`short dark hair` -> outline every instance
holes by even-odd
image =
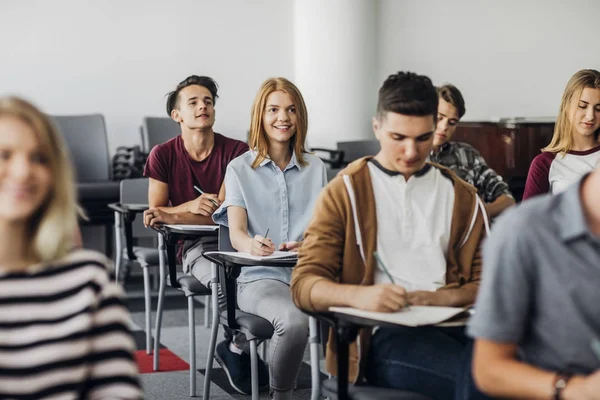
[[[461,93],[458,88],[451,84],[445,84],[437,89],[439,97],[440,97],[450,104],[456,108],[459,115],[459,120],[464,115],[466,111],[464,99]]]
[[[435,121],[437,120],[438,96],[435,88],[430,78],[411,72],[399,72],[388,77],[380,88],[377,107],[377,117],[382,118],[386,112],[391,112],[413,116],[423,116],[432,115]]]
[[[179,106],[179,94],[181,90],[189,86],[196,85],[206,87],[212,95],[214,104],[216,104],[216,100],[218,97],[217,90],[218,92],[218,86],[215,80],[209,77],[205,76],[191,75],[179,83],[174,91],[168,93],[167,97],[166,110],[170,118],[172,110]]]

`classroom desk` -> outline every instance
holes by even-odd
[[[337,345],[337,368],[338,372],[337,381],[337,399],[349,399],[348,382],[348,372],[349,344],[356,340],[359,329],[363,328],[384,327],[393,327],[398,325],[382,321],[335,312],[322,313],[312,314],[316,317],[329,323],[334,328]],[[422,395],[409,393],[400,390],[396,398],[404,398],[408,399],[417,398],[425,400],[428,397]],[[373,388],[374,392],[382,388]],[[388,393],[391,389],[383,389]]]
[[[218,229],[212,230],[176,229],[166,225],[151,227],[159,233],[159,256],[161,260],[159,268],[159,291],[155,329],[154,352],[154,370],[158,370],[159,360],[160,330],[162,319],[162,313],[166,287],[166,277],[165,264],[169,274],[170,285],[174,288],[182,288],[177,279],[177,274],[176,270],[177,262],[176,258],[177,254],[177,243],[181,240],[195,240],[202,237],[217,237],[218,233]],[[164,262],[164,253],[166,253],[167,263]],[[207,288],[207,296],[210,292],[210,288]],[[208,315],[206,312],[205,321],[207,321]]]
[[[256,366],[258,361],[256,351],[256,340],[267,340],[273,335],[273,327],[269,321],[257,315],[243,312],[237,308],[236,280],[241,272],[241,268],[251,268],[255,266],[282,267],[294,267],[298,260],[258,260],[236,257],[226,254],[206,254],[202,256],[217,266],[213,273],[218,274],[222,291],[225,292],[226,302],[225,318],[222,318],[222,310],[217,310],[218,306],[217,296],[213,291],[213,304],[215,309],[213,319],[214,324],[221,323],[232,329],[238,329],[245,333],[250,342],[250,349],[251,365]],[[209,398],[209,385],[216,342],[216,330],[213,330],[209,345],[209,355],[206,369],[204,399]],[[251,380],[252,384],[252,400],[258,399],[258,375],[256,368],[252,368]],[[224,247],[222,242],[220,248],[226,247],[230,240],[226,239],[227,243]],[[220,231],[220,236],[225,234]]]
[[[114,218],[115,254],[115,279],[118,283],[119,278],[123,246],[121,233],[121,229],[124,229],[125,233],[125,243],[127,258],[132,261],[136,259],[133,249],[133,222],[135,221],[137,214],[143,213],[148,208],[148,204],[128,203],[111,203],[106,206],[114,211]]]
[[[257,266],[274,267],[294,267],[298,260],[280,260],[274,259],[261,261],[252,259],[246,259],[223,254],[210,254],[212,255],[203,254],[204,258],[209,260],[222,267],[218,270],[219,276],[219,280],[227,298],[227,304],[237,304],[236,281],[241,272],[241,268]],[[238,328],[235,318],[235,307],[227,307],[227,323],[230,328],[234,329]]]

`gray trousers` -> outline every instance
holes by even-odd
[[[201,238],[195,241],[185,241],[183,247],[183,269],[184,273],[190,273],[205,286],[208,287],[212,276],[211,262],[203,257],[202,253],[206,251],[215,251],[219,249],[215,238]],[[224,336],[227,341],[232,340],[234,344],[248,354],[250,353],[249,343],[244,334],[236,330],[224,326]],[[225,307],[226,299],[219,286],[218,290],[219,304],[220,311],[224,311]]]
[[[297,309],[293,302],[289,285],[279,281],[270,279],[263,279],[247,283],[238,283],[238,305],[241,310],[261,317],[271,322],[274,328],[274,334],[268,347],[269,351],[268,358],[270,377],[270,386],[275,392],[275,398],[279,397],[277,392],[291,392],[295,386],[308,338],[308,316]]]

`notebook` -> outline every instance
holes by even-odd
[[[467,319],[470,314],[467,308],[459,307],[419,306],[409,306],[399,311],[391,313],[366,311],[348,307],[330,307],[328,311],[340,313],[400,325],[413,327],[431,325],[450,326],[447,321],[457,319],[461,319],[459,325],[464,325]]]
[[[182,230],[203,231],[207,231],[209,232],[218,230],[219,226],[217,225],[197,225],[175,224],[166,224],[168,225],[163,225],[165,226],[175,230]]]
[[[266,260],[275,260],[296,261],[298,257],[298,252],[280,251],[275,251],[272,255],[266,256],[256,256],[246,252],[237,252],[215,251],[203,253],[206,255],[227,255],[243,260],[265,261]]]

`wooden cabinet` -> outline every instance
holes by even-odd
[[[490,122],[486,121],[460,122],[451,140],[469,143],[480,152],[488,164],[492,168],[508,182],[516,198],[520,200],[530,163],[536,155],[540,154],[540,150],[550,143],[554,127],[554,120],[550,118],[538,119],[505,119],[498,122]]]

